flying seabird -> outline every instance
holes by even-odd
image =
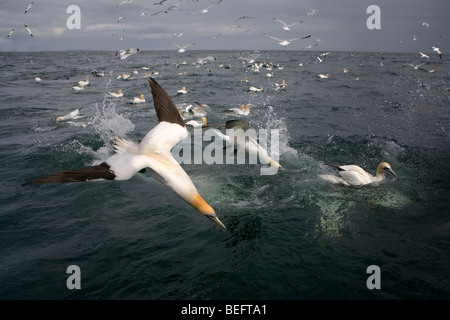
[[[427,55],[421,52],[418,53],[421,55],[421,58],[425,58],[429,59],[431,58]]]
[[[120,56],[118,57],[122,60],[128,58],[130,55],[138,53],[141,50],[138,48],[130,48],[128,49],[120,49],[120,50],[116,52],[116,56]]]
[[[84,118],[85,116],[80,115],[80,110],[83,108],[79,108],[63,116],[58,116],[56,119],[57,122],[64,121],[73,120],[81,118]]]
[[[7,38],[10,38],[14,32],[14,28],[13,27],[9,33],[8,32]]]
[[[29,36],[33,37],[33,35],[31,31],[27,25],[25,25],[26,31],[31,35]]]
[[[180,46],[174,43],[173,44],[178,48],[178,52],[180,53],[184,53],[188,47],[195,45],[195,43],[192,43],[184,46]]]
[[[191,205],[202,214],[218,224],[221,228],[226,229],[215,213],[214,209],[201,197],[191,179],[171,154],[171,149],[178,143],[187,138],[188,133],[184,122],[181,118],[173,102],[167,92],[151,77],[149,81],[153,97],[154,105],[159,122],[155,127],[148,132],[140,144],[135,143],[127,140],[117,139],[115,148],[117,153],[107,159],[101,164],[84,168],[65,171],[25,183],[24,185],[101,180],[129,180],[138,172],[143,169],[147,169],[147,172],[157,180],[167,186],[185,201]]]
[[[287,40],[281,39],[268,35],[264,33],[265,36],[274,40],[278,41],[278,44],[285,47],[286,46],[288,46],[292,41],[300,39],[306,39],[312,36],[309,35],[301,38],[295,38]]]
[[[33,0],[32,2],[28,4],[24,13],[26,14],[32,7],[33,3]]]
[[[273,20],[278,22],[282,24],[282,28],[286,31],[290,31],[292,27],[298,24],[304,22],[302,21],[297,21],[290,24],[288,24],[282,20],[277,18],[273,18]]]
[[[219,131],[215,129],[211,129],[218,137],[225,141],[228,147],[232,147],[238,151],[243,149],[247,155],[250,155],[258,158],[261,164],[269,165],[271,167],[276,169],[283,168],[280,164],[269,156],[268,152],[250,135],[246,134],[247,130],[251,129],[249,124],[246,122],[238,120],[231,120],[226,122],[225,127],[228,130],[233,130],[234,139],[231,138],[230,135],[226,135]]]
[[[381,162],[377,168],[376,175],[374,176],[368,173],[360,167],[355,165],[348,165],[340,166],[332,164],[326,164],[339,170],[340,177],[332,175],[319,175],[319,177],[325,180],[335,183],[341,183],[345,185],[357,186],[370,184],[383,181],[385,178],[384,173],[388,173],[396,177],[397,177],[396,173],[392,169],[390,165],[386,162]]]
[[[307,15],[312,17],[313,19],[316,13],[317,14],[319,12],[318,9],[307,9],[309,10],[305,10],[305,12]]]
[[[439,54],[439,58],[442,59],[442,54],[440,50],[440,48],[434,46],[432,47],[433,51],[437,52]]]

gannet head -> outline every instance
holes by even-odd
[[[190,201],[188,201],[192,206],[200,212],[200,213],[216,223],[217,224],[223,229],[226,230],[226,229],[225,225],[221,222],[215,213],[214,209],[199,195],[201,194],[196,193],[195,195],[191,197]]]
[[[382,162],[378,165],[377,170],[377,176],[382,175],[385,173],[388,173],[394,176],[395,177],[397,177],[397,175],[392,169],[389,163],[385,162]]]
[[[144,100],[144,94],[141,94],[140,97],[141,100]]]
[[[270,166],[274,168],[278,168],[283,169],[283,167],[276,161],[272,159],[271,159],[268,164]]]
[[[60,116],[59,115],[56,119],[56,121],[62,121],[62,117]]]
[[[205,116],[204,116],[200,118],[202,121],[202,125],[206,125],[207,124],[207,120]]]
[[[118,92],[120,94],[122,94],[122,89],[119,89]]]

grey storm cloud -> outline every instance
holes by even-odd
[[[425,1],[413,0],[388,1],[326,0],[319,1],[277,0],[225,0],[213,2],[205,0],[168,0],[159,5],[160,0],[137,0],[129,1],[115,0],[77,1],[35,0],[31,9],[25,14],[29,0],[9,1],[0,2],[0,51],[106,50],[115,50],[128,47],[138,47],[142,50],[177,50],[175,44],[182,45],[196,43],[190,50],[324,50],[398,52],[431,52],[431,46],[439,46],[444,53],[449,50],[447,14],[450,8],[449,2],[440,0]],[[369,5],[377,5],[380,9],[380,29],[367,29],[366,21],[371,15],[366,12]],[[67,22],[71,15],[65,11],[73,4],[80,8],[80,29],[70,29]],[[285,48],[264,34],[281,39],[301,38],[310,35],[307,39],[294,41]],[[288,22],[303,21],[286,32],[275,18]],[[313,17],[306,14],[309,9],[319,10]],[[33,38],[26,31],[25,24],[33,31]],[[12,28],[15,33],[7,37]],[[208,7],[207,13],[201,12]]]

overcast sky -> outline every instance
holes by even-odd
[[[117,50],[123,48],[137,47],[143,50],[177,50],[174,43],[181,46],[191,43],[196,43],[187,50],[323,50],[393,52],[432,52],[431,46],[440,47],[443,54],[450,51],[449,30],[450,0],[386,0],[380,1],[346,0],[224,0],[213,6],[205,13],[198,12],[216,2],[206,0],[167,0],[161,5],[155,5],[161,0],[133,0],[128,3],[121,4],[122,0],[35,0],[31,9],[25,14],[25,9],[31,0],[0,0],[0,51],[42,51],[65,50]],[[66,22],[71,15],[65,11],[71,5],[76,5],[81,9],[80,29],[69,29]],[[377,5],[380,9],[380,29],[369,29],[366,22],[371,15],[365,12],[370,5]],[[268,38],[264,34],[283,39],[290,39],[312,35],[306,40],[294,40],[288,47],[281,47],[276,40]],[[287,24],[302,20],[289,31],[282,30],[282,25],[272,18],[283,19]],[[314,17],[305,14],[308,9],[318,9]],[[175,9],[153,15],[159,11],[165,10],[178,3]],[[25,24],[30,28],[34,36],[30,36],[25,29]],[[13,27],[14,31],[10,38],[6,37]],[[429,27],[425,26],[423,22],[429,23]],[[182,32],[180,37],[173,36]],[[237,20],[245,16],[250,18]],[[146,10],[148,15],[142,15]]]

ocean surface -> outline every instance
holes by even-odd
[[[324,52],[298,51],[188,51],[182,54],[175,51],[142,51],[122,60],[112,52],[64,52],[0,53],[0,299],[68,299],[231,300],[388,299],[450,299],[450,63],[444,54],[442,61],[434,53],[425,61],[418,54],[331,52],[320,61],[317,57]],[[201,194],[212,206],[228,231],[224,231],[147,174],[139,173],[129,180],[22,186],[25,182],[61,171],[98,164],[113,154],[114,136],[140,141],[157,122],[147,78],[153,76],[179,106],[200,102],[210,105],[208,123],[220,123],[237,118],[224,111],[248,103],[254,104],[249,115],[239,119],[248,121],[253,129],[279,130],[278,160],[283,167],[276,175],[261,175],[262,164],[182,164]],[[390,163],[398,178],[389,177],[381,184],[358,187],[336,185],[320,179],[319,174],[337,175],[336,170],[325,164],[357,164],[373,174],[381,160]],[[84,118],[69,122],[55,122],[56,118],[81,107]],[[81,289],[69,289],[68,284],[76,274],[66,270],[73,265],[78,266]],[[84,91],[76,92],[70,89],[88,76],[91,83]],[[127,100],[144,93],[146,104],[132,105]],[[111,98],[106,93],[123,89],[124,98]],[[276,90],[275,83],[286,82],[286,91]],[[264,88],[262,92],[247,92],[250,86]],[[124,73],[132,74],[132,80],[117,79]],[[207,56],[216,58],[203,64],[196,63]],[[251,67],[255,63],[265,63],[258,71]],[[103,77],[94,76],[93,70],[105,72]],[[176,95],[184,85],[188,94]],[[378,272],[368,271],[369,266],[378,266]],[[330,74],[327,79],[319,78],[318,74]],[[379,289],[370,287],[369,283],[378,283]],[[181,144],[195,144],[194,139]]]

